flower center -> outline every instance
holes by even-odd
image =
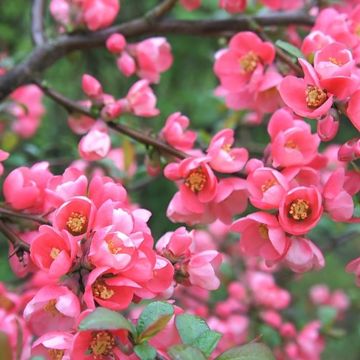
[[[256,68],[259,61],[259,57],[252,51],[249,51],[249,52],[240,58],[240,65],[242,69],[243,69],[245,73],[252,73],[255,69]]]
[[[101,331],[94,334],[93,334],[89,349],[94,356],[95,360],[103,358],[101,357],[103,356],[107,356],[112,354],[112,349],[114,348],[115,344],[115,340],[111,333],[107,331]]]
[[[49,349],[48,352],[49,355],[51,360],[60,360],[62,359],[64,354],[64,350],[54,349]]]
[[[114,291],[108,288],[103,280],[96,280],[94,284],[92,286],[92,292],[95,298],[96,297],[105,300],[107,300],[111,298],[114,294]]]
[[[122,250],[122,248],[115,245],[113,241],[112,240],[108,240],[107,242],[106,240],[108,247],[109,251],[113,254],[119,254]]]
[[[307,87],[305,91],[306,97],[306,102],[308,107],[311,108],[315,109],[321,106],[328,98],[328,96],[326,90],[324,90],[312,85],[307,85]]]
[[[258,229],[261,237],[266,240],[269,240],[268,229],[266,225],[264,224],[259,224]]]
[[[61,251],[57,248],[52,248],[50,252],[50,256],[54,261],[60,253]]]
[[[191,171],[187,177],[185,181],[185,185],[192,191],[197,193],[201,191],[204,187],[206,183],[207,179],[205,174],[203,170],[199,167]]]
[[[54,317],[60,314],[60,313],[56,307],[56,299],[52,299],[45,305],[43,309],[47,312],[51,314]]]
[[[311,209],[308,201],[301,199],[295,199],[290,205],[288,215],[297,221],[301,221],[307,219],[311,212]]]
[[[229,153],[231,150],[231,144],[224,144],[222,147],[223,150]]]
[[[265,192],[270,188],[277,184],[277,181],[274,179],[268,179],[261,187],[261,191],[264,193]]]
[[[296,143],[292,140],[288,140],[285,144],[285,147],[291,149],[297,149],[298,147]]]
[[[329,57],[328,61],[329,59],[329,63],[330,62],[336,65],[341,66],[342,64],[343,63],[339,60],[333,57]]]
[[[12,307],[13,309],[14,304],[11,300],[4,295],[0,295],[0,308],[5,309],[7,311],[9,311]]]
[[[84,215],[80,212],[72,212],[68,219],[66,223],[67,230],[74,236],[83,234],[86,230],[87,223],[87,219],[85,215]]]

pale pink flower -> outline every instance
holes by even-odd
[[[94,126],[80,141],[78,146],[79,154],[84,160],[91,161],[99,160],[105,158],[108,154],[110,150],[111,146],[111,140],[109,135],[106,130],[102,131]]]

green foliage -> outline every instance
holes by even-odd
[[[206,360],[206,358],[202,353],[201,351],[194,347],[186,345],[177,345],[170,348],[168,352],[172,360]]]
[[[146,342],[142,342],[144,343],[139,344],[134,347],[134,351],[138,357],[142,360],[151,360],[155,359],[156,355],[156,349],[154,348]]]
[[[249,344],[231,349],[225,352],[215,359],[217,360],[276,360],[269,348],[263,344],[257,343],[252,343],[254,344]]]
[[[79,326],[79,331],[94,330],[121,330],[119,329],[127,330],[134,333],[134,328],[132,324],[120,313],[103,308],[97,308],[82,320]]]
[[[291,44],[282,40],[277,40],[275,43],[277,47],[278,47],[291,55],[296,58],[305,58],[304,54],[298,48]]]

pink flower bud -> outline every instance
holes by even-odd
[[[93,98],[98,98],[103,94],[103,90],[101,85],[97,79],[90,75],[86,74],[84,74],[82,78],[82,89],[83,91],[88,97]]]
[[[107,39],[106,44],[107,49],[112,53],[117,54],[121,53],[125,48],[126,46],[126,40],[125,38],[122,34],[118,33],[117,33],[112,35]]]
[[[97,129],[93,129],[85,136],[81,140],[79,144],[79,152],[81,157],[86,160],[91,161],[98,160],[106,157],[110,149],[111,145],[111,141],[109,135],[105,132]]]
[[[135,61],[127,52],[123,52],[119,58],[117,60],[117,66],[120,71],[127,77],[128,77],[134,74],[136,70],[136,65]]]
[[[346,162],[355,160],[359,158],[360,158],[360,138],[355,138],[348,141],[340,147],[339,151],[338,152],[338,158],[340,161],[344,161]]]
[[[245,0],[220,0],[219,3],[219,7],[225,9],[227,12],[232,13],[237,13],[241,12],[245,10],[247,1]]]
[[[339,127],[339,121],[338,121],[330,114],[328,114],[325,118],[318,120],[317,125],[317,132],[321,140],[325,142],[330,141],[335,137],[338,131]]]

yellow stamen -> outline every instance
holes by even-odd
[[[51,360],[62,360],[64,354],[64,350],[54,349],[49,349],[48,352]]]
[[[251,73],[256,69],[257,65],[259,62],[259,58],[253,51],[249,51],[248,53],[241,57],[240,61],[240,65],[242,69],[243,69],[245,73]]]
[[[258,228],[259,230],[259,232],[262,238],[266,240],[269,240],[268,229],[266,225],[264,224],[259,224]]]
[[[290,204],[289,211],[288,213],[290,217],[297,221],[302,221],[306,219],[307,219],[311,212],[311,209],[309,205],[308,201],[301,199],[296,199]]]
[[[93,355],[95,360],[102,359],[103,356],[108,356],[112,354],[112,349],[114,348],[115,344],[115,340],[113,336],[110,332],[106,331],[101,331],[93,334],[89,349],[90,351]]]
[[[192,191],[196,193],[200,192],[204,187],[206,183],[207,179],[205,174],[203,170],[199,167],[191,171],[187,177],[185,181],[185,185]]]
[[[274,179],[268,179],[261,187],[262,192],[266,192],[269,188],[273,187],[273,186],[278,184],[276,180]]]
[[[94,296],[101,299],[106,300],[110,299],[114,294],[114,291],[108,288],[103,280],[96,280],[94,284],[92,286],[92,292]]]
[[[112,240],[108,240],[107,242],[106,240],[108,247],[109,251],[113,254],[119,254],[122,250],[122,248],[115,245],[113,241]]]
[[[68,219],[66,223],[67,230],[74,236],[83,234],[86,230],[87,224],[87,220],[86,216],[79,212],[72,212]]]
[[[50,256],[54,261],[60,253],[61,251],[57,248],[52,248],[50,252]]]
[[[326,90],[324,90],[312,85],[308,85],[305,91],[306,97],[306,103],[309,108],[315,109],[321,106],[328,98],[328,96]]]
[[[8,298],[4,295],[0,295],[0,308],[5,309],[7,311],[8,311],[14,307],[14,303]]]
[[[43,309],[47,312],[51,314],[54,317],[60,314],[60,313],[56,307],[56,299],[52,299],[45,305]]]

